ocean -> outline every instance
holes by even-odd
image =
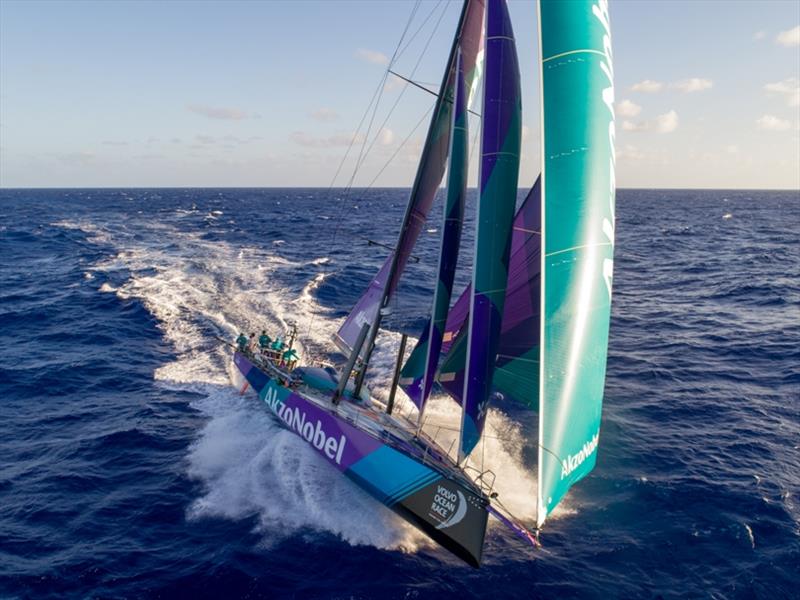
[[[532,551],[496,522],[490,523],[481,570],[465,566],[333,471],[302,440],[282,429],[263,405],[231,387],[230,353],[216,338],[233,339],[239,331],[281,331],[296,323],[304,359],[337,359],[330,337],[384,259],[386,250],[367,240],[392,245],[408,190],[232,189],[0,190],[0,598],[685,598],[799,598],[800,591],[800,196],[796,191],[618,190],[613,308],[604,412],[597,466],[569,495],[542,532],[543,549]],[[527,521],[535,513],[528,429],[534,413],[495,411],[489,418],[485,463],[496,473],[501,499]],[[371,371],[371,386],[384,396],[401,330],[417,336],[429,307],[439,225],[431,221],[415,251],[421,261],[410,265]],[[430,416],[446,437],[458,414],[449,400],[437,392]]]

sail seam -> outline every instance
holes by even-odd
[[[577,250],[586,248],[606,246],[610,246],[612,244],[609,242],[604,242],[602,243],[598,243],[581,245],[568,248],[550,253],[545,254],[546,257],[554,256],[559,254],[568,252],[573,250]]]
[[[524,358],[520,356],[516,356],[507,354],[497,354],[497,357],[510,358],[516,361],[524,362],[528,362],[536,364],[540,363],[538,359],[534,359]]]
[[[485,157],[488,156],[492,156],[505,155],[515,157],[516,157],[520,156],[516,153],[510,152],[505,152],[499,151],[501,152],[492,152],[484,153],[481,155]]]
[[[586,53],[597,54],[604,57],[604,53],[600,51],[592,49],[578,49],[574,50],[565,52],[551,56],[542,60],[542,63],[569,55],[582,53]]]

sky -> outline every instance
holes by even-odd
[[[22,1],[0,0],[0,187],[323,187],[338,185],[409,187],[413,180],[434,96],[391,77],[381,86],[387,63],[416,4],[410,0],[257,2],[123,2]],[[800,1],[611,0],[617,123],[617,182],[619,187],[658,188],[800,189]],[[394,66],[394,70],[435,90],[440,82],[461,5],[458,1],[426,0],[419,4],[409,29],[415,35]],[[530,186],[540,169],[538,51],[536,5],[531,1],[511,0],[509,4],[519,54],[523,89],[523,141],[520,187]],[[365,134],[356,130],[375,90],[381,88],[381,100],[367,143],[372,148],[354,176],[355,159]],[[470,121],[472,135],[480,129],[477,118]],[[474,186],[478,167],[473,159],[471,181]],[[355,150],[341,162],[355,136]]]

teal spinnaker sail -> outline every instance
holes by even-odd
[[[612,50],[607,0],[539,0],[543,134],[542,203],[543,207],[542,330],[540,377],[539,452],[537,522],[540,526],[573,484],[591,472],[596,462],[606,368],[613,267],[615,177],[614,140],[615,136]]]

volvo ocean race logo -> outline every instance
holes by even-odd
[[[279,399],[277,391],[273,388],[267,388],[264,398],[266,404],[289,428],[297,433],[329,459],[340,465],[346,443],[346,437],[342,434],[339,439],[327,435],[323,428],[320,419],[314,424],[306,418],[306,413],[298,407],[288,407]]]
[[[598,435],[596,432],[593,437],[588,441],[586,441],[580,451],[574,455],[568,455],[566,459],[562,460],[562,465],[561,478],[562,480],[569,475],[576,469],[590,456],[596,451],[598,444]]]
[[[467,510],[467,502],[462,492],[458,490],[454,492],[442,485],[437,485],[437,489],[429,511],[429,516],[434,520],[439,522],[436,529],[444,529],[452,526],[462,521],[466,514]]]

